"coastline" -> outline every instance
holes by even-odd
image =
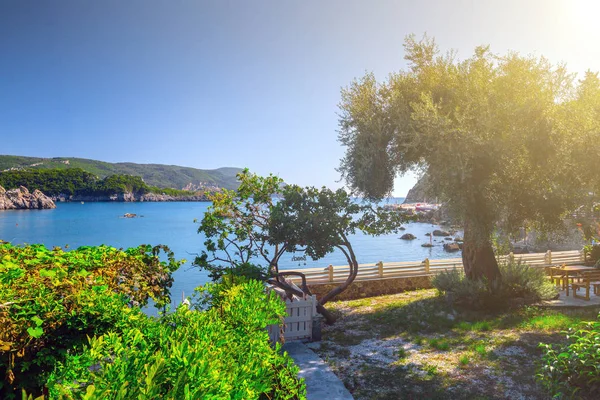
[[[65,195],[63,194],[51,197],[53,201],[58,202],[206,202],[210,201],[206,195],[174,196],[165,194],[149,193],[143,194],[141,195],[128,192],[128,193],[98,196]]]

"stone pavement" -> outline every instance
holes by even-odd
[[[308,400],[352,400],[353,397],[340,380],[331,370],[326,362],[321,359],[302,342],[295,341],[284,344],[283,350],[288,352],[300,369],[298,376],[305,379]]]
[[[542,301],[541,305],[545,306],[554,307],[577,307],[596,306],[600,305],[600,296],[594,295],[592,290],[590,296],[590,301],[578,298],[573,297],[572,290],[569,290],[569,296],[566,296],[566,292],[563,290],[559,290],[559,298],[555,300]],[[584,296],[585,294],[585,289],[579,289],[577,294]]]

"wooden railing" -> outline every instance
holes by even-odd
[[[363,264],[359,264],[358,273],[355,281],[375,280],[395,278],[405,278],[421,276],[427,276],[455,268],[462,269],[462,258],[453,258],[451,259],[426,259],[422,261],[394,262],[382,262]],[[570,251],[537,253],[500,256],[501,260],[509,259],[520,260],[530,266],[543,268],[548,266],[580,264],[584,262],[584,256],[582,251],[574,250]],[[299,270],[294,270],[304,273],[309,284],[341,283],[347,279],[349,271],[349,266],[330,266],[322,268],[310,268]],[[279,272],[291,271],[293,270],[281,270]]]

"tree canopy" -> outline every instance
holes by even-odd
[[[600,157],[600,83],[598,75],[590,72],[577,84],[564,65],[553,65],[545,58],[516,54],[496,55],[486,46],[477,47],[473,55],[465,60],[458,60],[455,52],[441,54],[434,40],[426,36],[420,41],[413,34],[405,39],[407,69],[392,73],[386,81],[378,82],[370,72],[343,90],[340,106],[339,140],[347,149],[340,170],[352,191],[377,199],[391,192],[395,176],[413,169],[427,174],[433,191],[443,200],[448,210],[463,222],[465,231],[463,259],[467,276],[476,279],[484,276],[490,280],[499,279],[499,272],[491,247],[490,236],[499,223],[508,231],[521,227],[524,221],[534,221],[548,228],[556,226],[566,212],[581,204],[593,187],[598,188],[599,174],[593,172]]]
[[[310,293],[301,270],[295,271],[279,271],[279,260],[286,253],[302,252],[312,259],[317,260],[336,250],[340,251],[345,257],[349,266],[349,271],[347,279],[320,299],[318,310],[332,321],[332,316],[327,314],[322,306],[349,286],[357,275],[358,262],[349,237],[358,230],[375,235],[395,230],[400,224],[402,215],[391,213],[367,203],[357,203],[342,189],[335,191],[325,188],[318,189],[313,187],[302,188],[296,185],[286,185],[276,176],[260,177],[245,171],[237,175],[241,185],[236,191],[223,191],[212,196],[213,203],[204,215],[198,231],[205,235],[204,249],[196,258],[193,264],[209,271],[213,279],[220,280],[225,276],[236,276],[243,275],[254,278],[261,277],[291,294],[302,295]],[[300,277],[303,283],[301,292],[284,279],[290,276]]]
[[[50,196],[68,195],[85,196],[107,196],[126,193],[133,193],[137,195],[142,195],[149,192],[164,193],[175,196],[188,196],[198,194],[194,192],[165,188],[160,188],[147,185],[140,176],[117,174],[110,175],[101,179],[91,173],[79,168],[71,168],[67,169],[34,169],[12,170],[0,172],[0,185],[9,190],[23,185],[32,191],[37,189]]]

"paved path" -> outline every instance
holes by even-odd
[[[288,352],[300,369],[298,376],[305,379],[308,400],[353,400],[353,397],[340,380],[330,369],[327,363],[318,357],[315,353],[300,342],[288,342],[282,348]]]
[[[571,289],[569,292],[569,296],[566,296],[566,292],[563,290],[559,290],[559,298],[555,300],[550,300],[541,302],[541,304],[545,306],[556,307],[577,307],[596,306],[600,305],[600,296],[594,295],[592,290],[590,290],[590,301],[573,297]],[[578,294],[581,295],[585,295],[585,289],[579,289]]]

